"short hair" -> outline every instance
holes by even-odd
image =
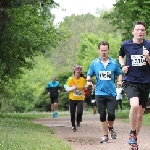
[[[146,23],[142,21],[137,21],[133,23],[133,30],[135,27],[135,25],[143,25],[145,28],[146,30]]]
[[[107,45],[109,50],[109,43],[105,41],[101,41],[98,45],[98,49],[100,49],[100,45]]]

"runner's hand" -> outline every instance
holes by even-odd
[[[123,73],[125,73],[125,75],[128,71],[129,66],[123,66],[122,69]]]

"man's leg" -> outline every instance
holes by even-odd
[[[107,121],[101,122],[100,120],[100,123],[101,129],[104,135],[108,135],[108,125]]]
[[[136,128],[136,134],[138,135],[139,132],[141,128],[142,124],[143,116],[145,109],[146,108],[142,108],[142,105],[140,105],[138,111],[137,121]]]
[[[51,111],[54,112],[54,103],[51,103]]]
[[[54,109],[55,117],[58,117],[58,97],[55,97],[54,100]]]
[[[119,100],[116,100],[116,111],[118,111],[118,104]]]
[[[106,99],[102,97],[98,96],[94,97],[96,98],[96,102],[98,110],[98,112],[100,115],[100,126],[103,133],[103,136],[100,142],[101,143],[107,143],[109,139],[108,138],[108,127],[106,117]]]
[[[137,123],[138,113],[139,107],[140,109],[139,104],[139,98],[138,97],[134,97],[130,99],[130,110],[129,114],[130,126],[132,131],[136,131]]]
[[[51,97],[51,110],[53,113],[53,118],[57,117],[55,114],[55,98],[53,97]]]
[[[58,117],[58,103],[55,102],[54,105],[54,109],[55,117]]]
[[[142,124],[141,124],[142,122],[138,119],[138,115],[139,116],[141,115],[137,114],[143,112],[140,110],[142,110],[140,105],[139,104],[139,98],[137,97],[133,97],[131,98],[130,99],[130,111],[129,115],[130,125],[131,130],[129,136],[129,140],[128,142],[130,146],[131,144],[131,148],[135,148],[133,147],[137,148],[138,147],[137,142],[137,127],[138,129],[138,133],[140,129]]]
[[[115,113],[116,103],[119,101],[116,101],[115,97],[110,97],[109,101],[107,102],[108,114],[108,126],[107,124],[108,128],[108,131],[109,129],[111,139],[116,139],[117,137],[117,135],[115,131],[114,130],[114,125],[113,127],[115,118]]]
[[[120,108],[122,112],[122,99],[120,99],[119,102],[120,104]]]
[[[51,103],[51,110],[53,114],[52,117],[55,118],[55,112],[54,109],[55,111],[54,107],[54,103]]]

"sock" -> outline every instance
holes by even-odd
[[[110,132],[112,129],[113,131],[113,127],[108,127]]]
[[[131,129],[130,134],[134,133],[132,134],[136,134],[136,130],[132,131]]]

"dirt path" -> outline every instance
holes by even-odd
[[[116,140],[109,140],[109,143],[103,144],[98,143],[103,135],[100,129],[99,120],[99,115],[97,114],[94,116],[93,114],[89,114],[87,115],[83,115],[83,122],[82,122],[80,127],[78,127],[76,132],[72,132],[71,127],[70,120],[70,116],[69,116],[54,118],[48,117],[50,118],[45,118],[34,120],[35,123],[39,124],[43,124],[44,126],[48,126],[52,128],[53,129],[55,133],[54,135],[59,138],[66,140],[75,150],[129,150],[130,148],[128,144],[127,143],[128,139],[129,125],[130,124],[122,122],[119,120],[117,118],[114,126],[115,130],[116,131],[118,136]],[[150,127],[147,127],[143,126],[140,133],[138,137],[138,142],[140,146],[139,149],[142,150],[150,150]]]

